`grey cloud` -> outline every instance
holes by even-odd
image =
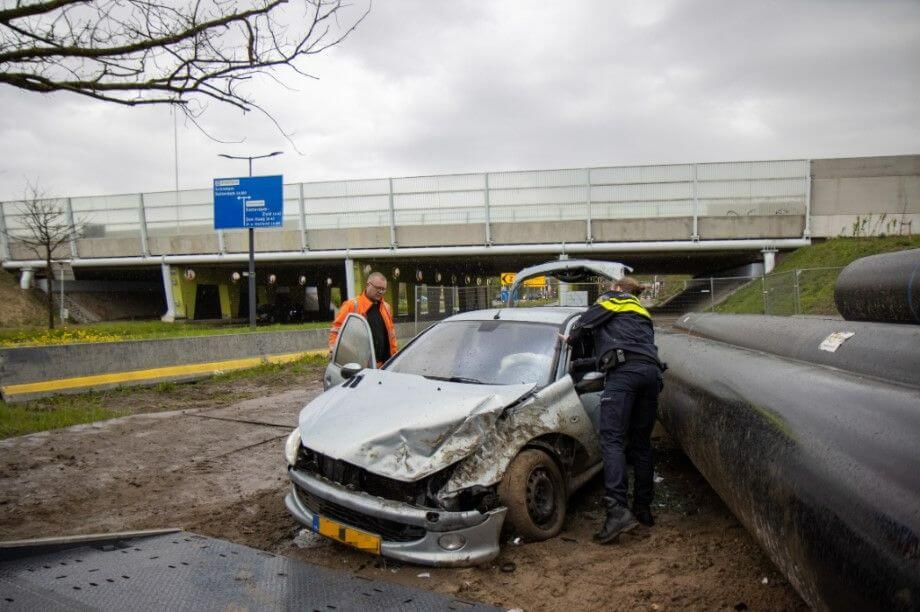
[[[189,126],[179,126],[182,187],[206,187],[212,177],[239,173],[246,168],[217,158],[218,152],[241,153],[284,149],[286,154],[260,166],[266,172],[283,172],[289,181],[428,174],[432,173],[638,163],[902,153],[919,152],[920,4],[913,2],[656,2],[494,3],[388,0],[375,3],[371,15],[346,42],[308,64],[317,81],[284,76],[292,92],[265,78],[251,84],[262,102],[289,131],[304,156],[297,155],[264,116],[212,106],[202,120],[209,131],[222,137],[246,138],[244,144],[216,144]],[[49,175],[55,191],[87,193],[172,188],[172,126],[167,110],[105,109],[96,103],[59,96],[49,99],[0,88],[0,139],[18,152],[0,168],[0,198],[16,195],[23,173]]]

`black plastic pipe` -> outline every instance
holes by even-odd
[[[696,335],[738,346],[771,353],[779,356],[833,367],[886,380],[920,387],[920,326],[909,326],[880,323],[753,315],[733,315],[706,313],[695,313],[682,316],[674,326]]]
[[[835,305],[844,319],[853,320],[920,324],[920,248],[870,256],[852,262],[839,274],[835,287]]]
[[[820,609],[920,609],[920,389],[888,383],[817,365],[811,365],[680,333],[663,332],[657,337],[661,354],[669,364],[661,400],[660,419],[707,480],[812,608]]]

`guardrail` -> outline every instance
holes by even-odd
[[[766,161],[607,167],[482,173],[287,184],[283,188],[284,229],[299,231],[301,247],[308,250],[308,231],[365,227],[389,229],[390,246],[397,246],[396,226],[484,225],[483,243],[492,243],[491,224],[575,220],[585,222],[587,242],[594,241],[593,222],[605,220],[649,218],[692,218],[691,238],[700,237],[699,219],[707,217],[798,215],[808,218],[810,203],[809,161],[803,160]],[[142,255],[149,254],[148,241],[160,236],[190,235],[213,232],[213,204],[211,188],[165,192],[62,198],[56,200],[72,225],[75,219],[86,223],[86,238],[124,238],[136,240]],[[25,232],[27,220],[20,201],[0,202],[0,231],[5,227],[13,239]],[[240,232],[217,231],[219,250],[223,251],[225,238]],[[0,237],[0,257],[9,259],[9,245]]]

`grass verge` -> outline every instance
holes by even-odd
[[[24,327],[0,329],[0,347],[28,346],[104,342],[213,335],[291,331],[310,329],[323,329],[328,328],[329,322],[316,322],[296,324],[280,324],[260,326],[254,332],[248,325],[217,323],[189,322],[166,323],[161,321],[123,321],[90,324],[70,325],[52,330],[39,327]]]
[[[299,360],[284,364],[266,364],[252,368],[229,372],[191,383],[162,382],[143,387],[126,387],[110,390],[69,395],[61,395],[22,403],[10,404],[0,400],[0,439],[48,430],[95,422],[132,414],[220,406],[271,392],[313,383],[319,379],[327,362],[324,355],[309,355]]]
[[[890,236],[865,238],[837,238],[801,248],[783,257],[773,272],[762,281],[757,279],[735,292],[715,308],[716,312],[735,314],[763,314],[766,308],[766,314],[790,315],[799,312],[804,314],[825,315],[837,315],[833,297],[835,282],[841,268],[858,259],[866,256],[915,248],[920,248],[920,236]],[[796,306],[796,270],[802,271],[798,276],[799,304]]]
[[[87,398],[76,396],[63,396],[49,403],[45,400],[20,404],[10,404],[0,401],[0,439],[36,432],[67,427],[78,424],[93,422],[122,416],[125,412],[102,406],[100,397]]]

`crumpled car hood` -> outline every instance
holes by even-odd
[[[475,451],[483,437],[493,430],[495,421],[505,408],[534,388],[535,384],[491,385],[456,383],[426,379],[421,376],[377,370],[364,370],[358,375],[364,377],[355,387],[339,385],[320,395],[301,411],[299,425],[303,445],[321,454],[353,464],[375,474],[406,482],[417,481],[466,457]]]

